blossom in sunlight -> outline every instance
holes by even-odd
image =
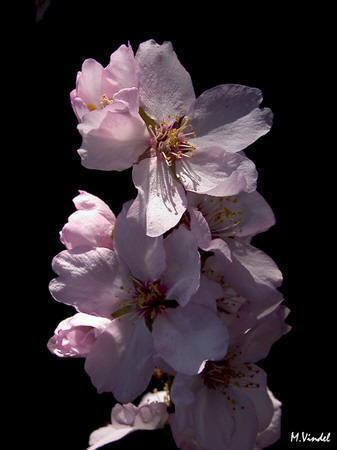
[[[94,59],[86,59],[82,65],[82,70],[77,73],[76,88],[70,94],[70,98],[73,109],[79,121],[83,119],[85,115],[92,111],[98,110],[102,110],[107,106],[114,102],[115,95],[124,89],[133,88],[138,87],[138,73],[137,64],[131,46],[121,45],[115,52],[111,54],[109,63],[105,68]]]
[[[176,370],[188,374],[196,374],[207,359],[216,360],[223,357],[227,350],[228,334],[226,326],[209,304],[214,303],[219,295],[219,285],[203,276],[200,282],[200,258],[193,236],[183,227],[173,231],[167,238],[151,238],[145,235],[142,227],[135,221],[127,218],[128,203],[116,219],[114,231],[114,250],[100,247],[80,247],[62,252],[54,258],[53,269],[59,276],[50,283],[50,290],[55,299],[69,305],[73,305],[80,312],[113,319],[98,337],[86,358],[85,368],[99,392],[111,391],[120,402],[131,401],[146,388],[154,370],[154,355],[158,355]]]
[[[105,99],[101,108],[96,107],[90,114],[84,114],[78,128],[83,138],[81,147],[78,151],[85,167],[104,170],[123,170],[133,165],[133,180],[139,194],[130,210],[130,216],[141,216],[148,236],[158,236],[177,224],[187,207],[186,191],[219,196],[235,195],[242,191],[251,192],[256,188],[256,167],[241,151],[267,132],[271,127],[272,113],[268,108],[261,109],[262,94],[258,89],[233,84],[221,85],[206,91],[196,100],[190,76],[180,63],[170,43],[158,44],[151,40],[141,44],[136,55],[139,85],[118,91],[108,104]]]
[[[174,380],[171,391],[171,398],[175,406],[175,414],[169,418],[174,438],[179,448],[194,448],[202,450],[242,450],[253,449],[261,440],[262,449],[265,442],[277,435],[277,416],[279,409],[270,395],[266,383],[266,373],[254,363],[266,357],[272,344],[290,328],[283,322],[289,310],[280,305],[278,309],[260,319],[257,324],[239,336],[232,338],[227,356],[221,361],[208,361],[203,370],[199,375],[191,377],[185,375],[177,374]],[[277,332],[272,331],[276,328]]]
[[[153,236],[159,235],[176,225],[186,208],[185,190],[201,194],[208,193],[212,195],[231,195],[243,191],[250,192],[255,189],[256,173],[254,165],[240,152],[270,129],[272,118],[271,110],[258,108],[262,98],[261,92],[257,89],[239,85],[220,85],[206,91],[196,98],[190,76],[179,61],[169,41],[159,46],[155,41],[151,40],[141,44],[136,55],[140,67],[139,78],[140,103],[151,137],[151,144],[141,159],[133,168],[133,181],[138,190],[138,196],[130,213],[142,214],[148,235]]]
[[[105,67],[92,58],[84,60],[69,97],[82,141],[77,151],[85,168],[104,171],[129,171],[137,196],[123,204],[117,218],[106,202],[82,189],[73,200],[75,208],[60,232],[60,239],[65,248],[53,258],[52,269],[56,275],[49,285],[50,292],[55,300],[73,308],[74,313],[59,323],[47,345],[51,353],[62,358],[83,358],[84,369],[98,393],[111,393],[117,402],[111,409],[111,421],[91,433],[87,450],[94,450],[116,441],[137,430],[171,429],[176,446],[182,450],[262,450],[279,440],[281,431],[281,403],[268,388],[266,372],[259,366],[276,342],[292,328],[285,322],[289,312],[280,289],[283,279],[282,273],[272,258],[252,244],[255,236],[268,230],[276,223],[274,213],[264,197],[256,190],[258,173],[254,164],[247,156],[246,149],[270,130],[273,118],[272,110],[262,106],[262,94],[259,89],[237,84],[222,84],[209,89],[196,96],[190,75],[180,62],[170,42],[159,43],[149,40],[140,44],[135,55],[130,44],[121,46],[111,54],[109,63]],[[119,194],[114,188],[106,198]]]

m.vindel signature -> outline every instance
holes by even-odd
[[[291,432],[290,439],[291,442],[327,442],[327,443],[331,442],[331,434],[330,432],[326,433],[322,432],[320,435],[316,435],[316,436],[309,433],[301,432]]]

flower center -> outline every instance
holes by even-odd
[[[225,359],[225,360],[217,362],[211,361],[207,361],[204,369],[201,376],[205,385],[210,389],[214,389],[220,391],[224,393],[229,386],[232,385],[240,388],[240,382],[238,381],[245,377],[244,373],[238,369],[231,366],[229,359]]]
[[[238,200],[236,197],[210,197],[206,196],[198,205],[198,209],[202,212],[208,223],[213,237],[220,237],[224,235],[228,236],[232,236],[242,231],[238,226],[243,222],[243,211],[234,206]]]
[[[245,303],[249,304],[251,302],[246,299],[236,292],[225,280],[223,275],[218,275],[213,269],[207,268],[209,269],[203,269],[202,273],[204,273],[209,279],[214,281],[218,283],[222,287],[224,291],[224,295],[216,300],[217,306],[217,311],[230,315],[237,314],[240,309]]]
[[[228,392],[228,388],[232,387],[239,388],[259,388],[260,385],[251,381],[251,380],[259,371],[256,367],[248,363],[235,366],[231,363],[243,352],[239,351],[237,352],[233,352],[222,361],[207,361],[204,369],[201,375],[201,377],[205,385],[210,389],[216,390],[224,395],[231,404],[234,411],[237,406],[235,400],[231,398]],[[244,409],[243,405],[240,409]]]
[[[153,321],[157,315],[163,312],[166,308],[179,306],[175,300],[167,299],[166,296],[166,290],[165,286],[161,284],[160,280],[150,281],[141,281],[134,277],[131,276],[134,286],[131,296],[128,300],[119,304],[120,308],[112,314],[112,318],[117,318],[125,314],[133,312],[139,316],[144,318],[149,328],[151,329]]]
[[[166,306],[166,300],[165,293],[166,289],[160,284],[160,280],[142,282],[136,279],[134,280],[135,287],[135,291],[133,297],[133,302],[135,303],[138,313],[142,316],[149,319],[153,320],[157,314],[159,314],[165,310]]]
[[[102,109],[108,105],[113,102],[113,99],[108,98],[108,97],[104,92],[101,96],[102,100],[97,104],[99,105],[98,108],[101,109]],[[89,103],[89,104],[86,105],[88,110],[91,111],[96,110],[97,108],[95,105]]]
[[[176,160],[185,157],[191,157],[195,147],[189,143],[187,138],[195,136],[193,131],[186,132],[188,127],[190,127],[189,120],[186,116],[181,118],[177,117],[171,125],[164,121],[160,122],[160,124],[149,124],[148,128],[152,137],[152,149],[153,153],[152,156],[156,156],[163,159],[169,167],[173,165]]]

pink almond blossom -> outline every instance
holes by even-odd
[[[179,374],[175,377],[171,391],[171,399],[175,406],[175,414],[169,418],[174,438],[178,447],[183,449],[194,448],[201,450],[245,450],[254,448],[260,437],[263,441],[263,433],[277,421],[275,414],[275,406],[267,388],[265,372],[254,363],[265,357],[268,353],[272,344],[285,333],[289,331],[289,327],[283,322],[289,310],[280,305],[277,310],[261,319],[256,325],[238,338],[233,339],[230,345],[228,353],[222,361],[208,361],[204,369],[199,375],[191,377]],[[277,332],[270,332],[276,328]]]
[[[275,224],[275,220],[274,215],[269,205],[257,191],[249,193],[242,192],[235,196],[217,197],[206,195],[199,195],[192,193],[187,193],[188,205],[187,212],[183,215],[182,220],[190,229],[198,241],[199,247],[206,251],[219,250],[229,259],[231,259],[231,253],[227,241],[233,238],[249,243],[252,238],[259,233],[266,231]]]
[[[82,70],[77,73],[76,87],[70,94],[71,103],[74,111],[79,121],[82,121],[85,115],[92,111],[105,109],[104,108],[114,102],[115,95],[123,89],[134,88],[138,87],[138,66],[133,53],[131,46],[121,45],[115,52],[111,54],[109,63],[105,68],[99,63],[93,59],[86,59],[82,65]]]
[[[80,247],[62,252],[53,259],[53,269],[59,276],[50,282],[50,291],[55,299],[76,308],[80,312],[113,319],[95,342],[86,358],[85,368],[99,392],[112,392],[120,402],[130,402],[147,387],[154,369],[154,356],[158,355],[177,371],[191,375],[197,373],[207,359],[217,360],[226,354],[228,337],[227,328],[217,314],[208,305],[216,300],[219,293],[219,285],[203,276],[200,282],[200,259],[196,243],[191,234],[183,226],[166,237],[151,238],[145,235],[142,227],[136,222],[127,218],[128,204],[126,204],[116,220],[114,231],[114,250],[98,247]]]
[[[239,85],[221,85],[206,91],[196,100],[190,76],[179,61],[169,41],[159,46],[155,41],[151,40],[140,44],[136,57],[139,68],[139,90],[135,87],[119,91],[108,105],[85,115],[82,122],[78,127],[83,139],[79,151],[84,167],[105,170],[123,170],[133,165],[133,181],[139,193],[129,212],[130,217],[141,217],[148,236],[157,237],[177,224],[187,207],[186,191],[217,196],[235,195],[241,191],[250,192],[255,191],[257,173],[254,165],[241,151],[269,131],[273,115],[269,109],[259,107],[262,100],[261,92],[257,89]]]
[[[240,151],[268,132],[271,125],[272,117],[271,110],[258,108],[263,96],[258,89],[237,85],[221,85],[206,91],[196,100],[190,76],[179,61],[169,41],[159,46],[155,41],[151,40],[141,44],[136,55],[140,67],[139,77],[140,105],[146,115],[148,128],[152,139],[151,146],[133,169],[133,179],[139,193],[134,205],[130,210],[130,214],[142,212],[147,234],[153,237],[162,234],[177,223],[186,209],[186,200],[185,191],[191,191],[199,194],[210,193],[217,196],[232,195],[242,191],[252,192],[256,186],[256,173],[254,165]]]

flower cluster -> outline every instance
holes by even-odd
[[[278,289],[283,277],[272,259],[251,244],[253,236],[269,229],[275,222],[272,210],[256,189],[257,172],[253,163],[242,151],[271,128],[272,114],[268,108],[259,108],[263,97],[258,89],[240,85],[224,84],[208,90],[196,98],[190,76],[179,61],[170,42],[159,45],[151,40],[141,44],[135,56],[131,47],[123,45],[111,55],[109,63],[105,68],[92,59],[85,60],[70,96],[82,141],[79,153],[83,166],[92,169],[119,171],[132,167],[133,182],[138,191],[137,197],[124,204],[117,217],[101,199],[82,190],[74,199],[76,209],[59,234],[66,249],[53,258],[53,270],[58,276],[50,282],[50,291],[55,300],[74,307],[77,313],[59,324],[48,344],[48,349],[59,357],[85,357],[85,369],[98,392],[111,392],[118,402],[112,409],[111,424],[92,432],[89,444],[91,450],[116,440],[135,430],[160,428],[169,423],[177,447],[186,450],[253,450],[264,448],[279,439],[281,404],[267,388],[266,373],[256,364],[267,356],[273,343],[290,329],[284,321],[289,311],[282,303],[282,296]],[[131,403],[148,389],[151,380],[157,383],[154,392],[146,394],[137,407]]]

